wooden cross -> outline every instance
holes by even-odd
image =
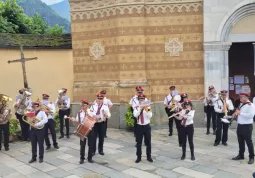
[[[8,64],[12,63],[21,62],[22,66],[23,76],[24,84],[24,88],[28,88],[28,84],[26,74],[25,62],[28,61],[35,60],[39,59],[37,57],[31,58],[25,58],[24,55],[23,50],[23,46],[20,46],[21,54],[21,59],[12,60],[10,61],[9,59]]]

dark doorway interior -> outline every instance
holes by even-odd
[[[234,86],[234,90],[231,90],[231,86],[229,89],[230,89],[229,93],[230,97],[237,98],[236,90],[238,90],[239,92],[240,85],[243,87],[243,85],[249,86],[251,91],[251,96],[255,95],[255,86],[254,65],[254,52],[253,45],[250,41],[250,43],[233,43],[229,51],[229,69],[230,85]],[[232,84],[231,81],[231,77],[236,78],[234,77],[238,75],[244,77],[244,84],[237,84],[236,84],[234,79]]]

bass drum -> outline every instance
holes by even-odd
[[[95,122],[96,124],[96,119],[92,117],[88,116],[88,119],[87,119],[80,124],[79,124],[75,133],[76,136],[83,138],[87,138],[88,135],[94,126]]]

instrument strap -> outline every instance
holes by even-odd
[[[102,103],[100,107],[99,106],[96,114],[100,114],[100,111],[103,105]]]
[[[247,102],[238,107],[239,110],[245,105],[251,102]]]
[[[41,111],[39,110],[35,112],[35,116],[37,116],[37,114]]]
[[[81,119],[80,115],[81,111],[80,113],[79,111],[78,116],[79,123],[81,123]]]

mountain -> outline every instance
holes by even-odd
[[[58,13],[61,17],[66,18],[69,22],[70,20],[70,6],[68,0],[65,0],[61,1],[61,2],[50,5],[50,7]]]
[[[70,26],[70,22],[66,19],[57,14],[51,7],[47,5],[40,0],[17,0],[17,3],[23,8],[26,15],[31,16],[35,15],[37,12],[43,18],[48,25],[52,27],[56,25],[57,24],[60,26],[64,26],[64,29],[65,33],[70,33],[71,31]]]

